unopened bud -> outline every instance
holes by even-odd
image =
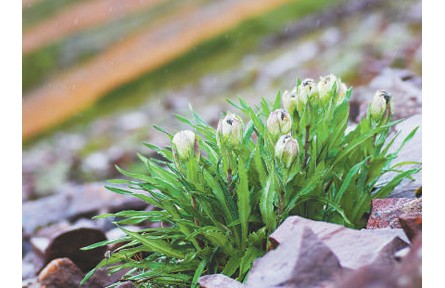
[[[287,90],[283,93],[282,102],[284,108],[292,115],[295,110],[295,109],[297,106],[297,102],[298,100],[296,91],[295,89],[291,92],[287,91]]]
[[[224,118],[219,121],[217,129],[217,136],[218,144],[220,145],[223,143],[231,145],[233,147],[235,147],[241,143],[243,138],[243,123],[241,119],[232,113],[228,112]]]
[[[330,75],[325,76],[320,78],[320,80],[317,85],[319,95],[323,102],[326,103],[331,95],[331,92],[335,85],[336,89],[336,97],[335,102],[342,102],[346,94],[347,88],[345,84],[341,82],[341,80],[331,73]]]
[[[286,134],[288,135],[282,135],[278,140],[275,146],[275,157],[279,160],[284,164],[286,168],[289,168],[297,157],[298,156],[299,148],[298,143],[296,139],[292,138],[290,134]]]
[[[199,150],[197,140],[195,133],[189,130],[182,130],[184,131],[177,132],[174,136],[172,140],[173,152],[175,158],[179,158],[179,160],[185,161],[189,159],[192,155],[199,156]]]
[[[314,97],[314,96],[318,94],[318,92],[317,85],[313,79],[307,79],[303,80],[299,86],[298,85],[297,98],[297,107],[300,112],[306,104],[309,98],[310,99]]]
[[[387,91],[383,90],[378,90],[375,94],[372,102],[370,108],[370,113],[373,120],[377,122],[378,121],[384,116],[388,118],[390,117],[393,112],[394,108],[394,102],[391,96]]]
[[[267,128],[270,134],[276,139],[281,135],[286,134],[290,132],[292,126],[292,122],[291,117],[289,113],[286,109],[278,109],[272,112],[271,112],[268,118],[267,123]]]

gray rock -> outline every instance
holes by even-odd
[[[264,256],[254,261],[252,268],[245,285],[247,287],[266,287],[270,288],[275,287],[319,287],[325,285],[324,283],[332,281],[337,273],[341,272],[342,268],[337,257],[328,246],[323,243],[308,226],[302,226],[295,230],[288,238],[281,242],[276,249],[269,252]]]
[[[404,234],[402,229],[390,229],[356,230],[347,228],[340,225],[306,219],[298,216],[292,216],[287,218],[277,230],[271,234],[270,239],[276,245],[283,243],[288,239],[292,239],[302,227],[308,226],[321,241],[329,247],[338,258],[341,266],[345,268],[356,269],[372,263],[377,263],[390,266],[394,265],[394,261],[393,256],[396,251],[408,246],[408,241],[401,240]]]
[[[244,285],[237,281],[226,276],[222,274],[215,274],[211,275],[208,275],[200,277],[199,282],[200,287],[203,288],[240,288],[244,287]]]
[[[90,214],[97,214],[98,211],[103,210],[113,211],[129,209],[144,209],[147,205],[145,202],[130,196],[114,193],[105,188],[103,183],[92,183],[83,185],[64,185],[59,193],[33,201],[23,203],[22,210],[22,224],[24,235],[30,235],[38,229],[63,220],[70,219],[75,219],[81,215]]]

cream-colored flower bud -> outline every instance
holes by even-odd
[[[287,91],[287,90],[283,93],[282,102],[284,108],[292,115],[295,110],[295,109],[297,106],[297,100],[298,102],[297,95],[295,88],[292,92]]]
[[[286,109],[278,109],[272,112],[271,112],[267,120],[267,128],[270,134],[276,139],[281,135],[286,134],[290,132],[292,126],[292,122],[291,117],[289,113]]]
[[[288,135],[282,135],[278,140],[275,146],[275,157],[279,160],[284,164],[286,168],[289,168],[297,157],[299,152],[299,148],[298,143],[296,139],[292,138],[290,134],[286,134]]]
[[[383,116],[387,117],[391,116],[394,110],[394,101],[391,96],[387,91],[383,90],[377,90],[377,91],[374,96],[373,100],[370,106],[370,113],[373,120],[377,122],[381,120]]]
[[[174,136],[172,140],[173,152],[175,157],[179,158],[179,160],[185,161],[189,159],[192,155],[199,156],[199,150],[197,140],[195,133],[189,130],[182,130],[184,131],[177,132]]]
[[[235,147],[242,142],[244,129],[243,121],[238,117],[234,114],[228,112],[224,118],[219,121],[217,129],[217,136],[218,144],[221,145],[222,143],[232,145],[230,146]]]
[[[316,96],[318,93],[317,85],[313,79],[308,78],[302,81],[297,90],[297,110],[302,111],[308,100]]]
[[[317,88],[319,93],[320,98],[324,101],[327,100],[330,95],[331,91],[336,82],[338,86],[338,83],[337,78],[335,75],[331,74],[320,78],[320,80],[317,84]]]
[[[317,85],[319,96],[325,104],[326,103],[327,99],[328,101],[331,94],[331,90],[333,89],[334,85],[336,85],[336,98],[334,101],[338,103],[343,101],[347,91],[347,86],[338,78],[335,75],[331,74],[320,78],[320,80]]]

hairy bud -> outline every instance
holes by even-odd
[[[284,108],[291,114],[293,114],[293,113],[297,107],[298,98],[297,97],[296,89],[295,89],[291,92],[287,91],[287,90],[283,93],[282,102]]]
[[[296,139],[292,138],[290,134],[286,134],[288,135],[282,135],[278,140],[275,146],[275,157],[279,160],[284,164],[286,168],[289,168],[297,157],[299,150],[298,141],[297,143]]]
[[[323,103],[326,103],[328,101],[331,94],[331,90],[333,89],[334,85],[336,85],[336,97],[335,102],[342,102],[346,94],[347,88],[345,84],[341,82],[341,80],[331,73],[330,75],[325,76],[320,78],[320,80],[317,84],[317,88],[319,93],[320,98],[321,98]]]
[[[388,118],[392,115],[394,108],[394,101],[391,96],[387,91],[383,90],[377,90],[377,91],[374,96],[373,100],[370,106],[370,114],[372,119],[377,122],[381,120],[383,118]]]
[[[299,98],[306,101],[312,97],[318,94],[318,90],[316,82],[312,79],[308,78],[308,79],[303,80],[299,86],[298,89]]]
[[[173,153],[176,160],[186,161],[193,155],[199,158],[199,150],[197,140],[195,133],[189,130],[182,130],[184,131],[177,132],[172,139]]]
[[[286,134],[290,132],[292,126],[292,122],[291,117],[289,113],[286,109],[278,109],[272,112],[271,112],[269,116],[266,125],[267,123],[267,128],[270,134],[276,139],[281,135]]]
[[[241,119],[234,114],[228,112],[224,118],[219,121],[217,129],[217,139],[219,145],[223,144],[227,144],[233,147],[235,147],[241,143],[243,138],[243,123]]]

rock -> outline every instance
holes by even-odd
[[[43,269],[38,278],[41,285],[46,288],[56,288],[60,287],[69,288],[78,288],[80,283],[84,276],[84,274],[70,259],[66,258],[59,259],[55,259],[52,261]]]
[[[366,228],[368,229],[385,228],[403,228],[399,222],[399,216],[407,213],[421,215],[422,209],[422,199],[410,198],[387,198],[383,199],[372,199],[372,207],[371,214],[368,220]]]
[[[23,231],[24,235],[29,235],[37,229],[44,226],[54,223],[67,218],[67,213],[70,201],[70,195],[66,194],[57,194],[50,196],[46,197],[36,200],[23,203],[22,208],[22,223]]]
[[[98,269],[86,283],[82,286],[79,285],[85,275],[69,258],[59,258],[51,261],[40,273],[38,277],[41,286],[47,288],[76,288],[80,287],[85,288],[89,288],[104,287],[113,283],[112,279],[108,275],[105,269]]]
[[[393,267],[389,268],[381,267],[375,264],[365,266],[355,271],[347,273],[339,280],[337,280],[333,288],[357,287],[364,288],[408,288],[422,287],[422,268],[421,264],[422,256],[422,246],[421,233],[414,241],[409,253],[401,259],[401,263]]]
[[[327,245],[322,242],[308,226],[301,226],[289,237],[280,243],[276,249],[269,252],[262,257],[254,261],[251,271],[246,281],[245,287],[317,287],[325,285],[324,283],[332,281],[337,273],[341,272],[342,268],[337,257]]]
[[[348,273],[332,287],[337,288],[351,288],[355,287],[366,288],[397,288],[397,280],[390,276],[393,270],[384,267],[380,267],[376,265],[368,265],[361,268],[356,271]]]
[[[397,272],[394,276],[397,280],[400,287],[422,287],[422,234],[418,234],[412,242],[412,246],[408,255],[403,258],[399,266],[396,267],[396,272]]]
[[[408,246],[408,240],[404,241],[404,234],[402,229],[385,229],[363,230],[356,230],[347,228],[340,225],[306,219],[298,216],[289,217],[271,234],[270,239],[275,246],[284,242],[288,239],[292,239],[297,232],[302,227],[307,226],[314,232],[318,239],[328,246],[339,259],[341,266],[345,268],[356,269],[372,263],[377,263],[381,265],[393,266],[395,262],[393,256],[396,251]]]
[[[422,215],[414,214],[404,214],[399,216],[399,222],[404,231],[411,242],[413,242],[416,236],[421,235],[422,231]]]
[[[131,281],[127,281],[122,283],[118,286],[116,287],[118,288],[132,288],[136,287]]]
[[[208,275],[200,277],[199,282],[198,282],[201,288],[240,288],[245,286],[241,283],[222,274],[214,274],[212,275]]]
[[[104,187],[105,183],[91,183],[83,185],[65,185],[58,194],[53,195],[36,200],[23,203],[22,216],[22,224],[24,235],[30,235],[38,229],[63,220],[75,219],[83,215],[96,214],[101,210],[114,211],[130,209],[141,210],[148,205],[143,201],[130,196],[118,194],[110,191]]]
[[[105,234],[100,230],[92,228],[73,227],[69,230],[63,232],[55,236],[49,243],[48,247],[44,250],[45,262],[48,263],[54,259],[59,258],[66,257],[70,259],[84,272],[86,272],[95,267],[103,258],[107,247],[99,247],[95,249],[82,251],[80,248],[87,246],[91,244],[106,240]]]
[[[141,200],[127,195],[123,195],[110,191],[104,187],[105,183],[89,183],[91,184],[83,185],[71,186],[68,192],[72,197],[68,212],[69,217],[72,218],[82,214],[94,213],[106,207],[108,211],[118,211],[130,209],[141,210],[145,208],[147,204]]]

